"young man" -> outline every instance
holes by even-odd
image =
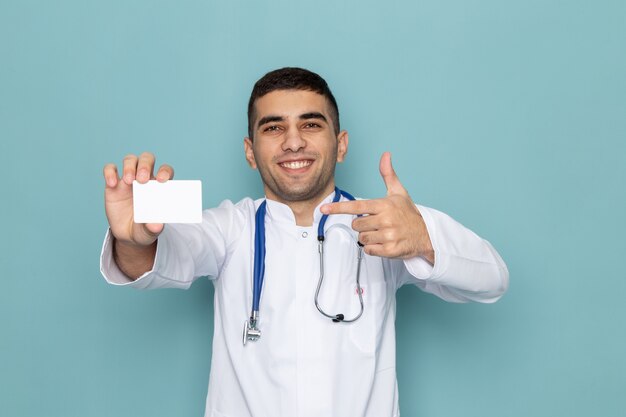
[[[244,139],[245,155],[250,166],[260,171],[266,198],[254,201],[248,197],[236,204],[225,200],[219,207],[204,211],[201,225],[135,224],[133,220],[131,183],[135,179],[143,183],[154,177],[154,155],[126,156],[121,180],[114,164],[105,166],[105,207],[110,226],[102,251],[101,270],[109,283],[140,288],[188,288],[198,276],[210,276],[215,286],[215,329],[210,380],[205,415],[225,417],[330,416],[392,417],[399,415],[395,365],[395,291],[408,282],[451,302],[495,302],[508,287],[508,270],[491,245],[441,212],[414,204],[394,172],[388,152],[381,157],[380,170],[388,195],[381,199],[331,202],[335,194],[334,171],[336,163],[343,161],[348,149],[348,132],[340,129],[338,107],[325,81],[316,74],[297,68],[284,68],[268,73],[255,84],[249,103],[249,135]],[[253,300],[255,254],[258,262],[260,249],[255,250],[255,232],[264,227],[265,269],[258,314],[246,328],[250,332],[242,344],[242,324],[249,318]],[[163,181],[173,178],[173,168],[163,164],[156,173],[156,180]],[[318,247],[318,226],[321,221],[325,232],[323,262]],[[366,254],[360,259],[358,241]],[[258,341],[252,334],[261,331]]]

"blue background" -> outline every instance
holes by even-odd
[[[284,66],[305,66],[323,75],[334,90],[350,140],[348,160],[339,168],[338,183],[358,196],[374,198],[386,192],[377,168],[380,153],[390,149],[400,179],[417,202],[445,211],[492,242],[510,266],[510,292],[495,305],[450,305],[410,287],[398,292],[398,373],[403,416],[570,416],[623,416],[626,409],[626,301],[625,246],[626,222],[626,3],[622,1],[491,0],[355,1],[64,1],[0,0],[0,162],[2,170],[0,262],[0,416],[202,416],[208,379],[212,330],[212,284],[202,279],[188,291],[141,292],[107,286],[99,274],[98,259],[106,226],[101,170],[106,162],[121,162],[123,155],[148,150],[175,167],[178,179],[202,179],[207,208],[224,200],[261,195],[260,179],[244,162],[242,139],[246,132],[246,104],[253,82],[267,71]]]

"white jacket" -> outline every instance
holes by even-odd
[[[443,213],[417,205],[425,221],[435,252],[435,267],[420,258],[402,260],[365,256],[362,263],[361,282],[365,307],[363,316],[354,323],[333,323],[318,312],[314,304],[314,296],[319,277],[319,263],[316,233],[321,213],[316,209],[313,227],[297,227],[292,211],[284,204],[267,200],[265,277],[260,304],[259,328],[263,334],[260,340],[242,345],[243,324],[251,312],[254,250],[254,218],[256,209],[262,201],[247,198],[235,204],[225,200],[218,208],[203,211],[203,223],[195,225],[167,225],[158,240],[157,253],[153,269],[135,281],[129,280],[117,267],[112,256],[110,234],[105,239],[101,259],[101,271],[109,283],[145,289],[170,287],[187,289],[199,276],[210,276],[215,286],[214,337],[210,378],[205,417],[394,417],[399,416],[395,353],[395,293],[400,286],[410,283],[447,301],[495,302],[508,287],[508,270],[499,255],[490,244]],[[326,223],[325,276],[319,302],[328,313],[344,313],[348,319],[360,310],[356,284],[356,233],[349,228],[354,216],[333,214]],[[330,202],[332,195],[323,202]]]

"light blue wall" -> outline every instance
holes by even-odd
[[[98,260],[105,224],[101,170],[105,162],[119,162],[126,153],[150,150],[176,167],[178,179],[203,179],[206,206],[261,193],[257,174],[246,167],[241,143],[246,131],[245,105],[253,82],[268,70],[288,65],[309,67],[326,77],[340,102],[343,123],[351,135],[349,159],[339,171],[339,184],[357,195],[376,198],[385,192],[376,167],[381,153],[391,149],[399,176],[416,201],[446,211],[493,243],[508,263],[511,275],[511,291],[496,305],[452,305],[408,287],[400,290],[398,306],[398,367],[402,415],[435,417],[622,416],[626,407],[626,330],[626,243],[626,3],[622,1],[489,0],[359,1],[60,1],[0,0],[0,165],[2,171],[0,263],[0,416],[202,416],[209,370],[212,329],[212,285],[204,279],[187,291],[141,292],[107,286],[99,275]]]

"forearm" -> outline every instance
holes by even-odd
[[[505,263],[491,244],[448,216],[436,210],[419,206],[428,229],[435,255],[433,264],[428,266],[426,257],[407,259],[404,263],[410,275],[404,277],[400,284],[412,282],[424,290],[435,294],[448,301],[469,301],[492,302],[498,299],[506,290],[508,286],[509,274]]]
[[[155,241],[152,245],[146,246],[141,246],[125,243],[115,238],[113,248],[113,254],[115,262],[120,270],[133,281],[152,269],[154,264],[156,254],[157,242]]]
[[[245,215],[254,220],[254,201],[246,198],[238,208],[229,201],[225,201],[217,209],[205,210],[202,224],[174,224],[166,225],[154,244],[146,248],[128,247],[130,242],[114,238],[112,231],[109,229],[103,243],[100,261],[100,270],[107,283],[141,289],[174,288],[187,289],[197,277],[209,277],[214,278],[218,276],[228,252],[230,243],[250,231],[244,227]]]

